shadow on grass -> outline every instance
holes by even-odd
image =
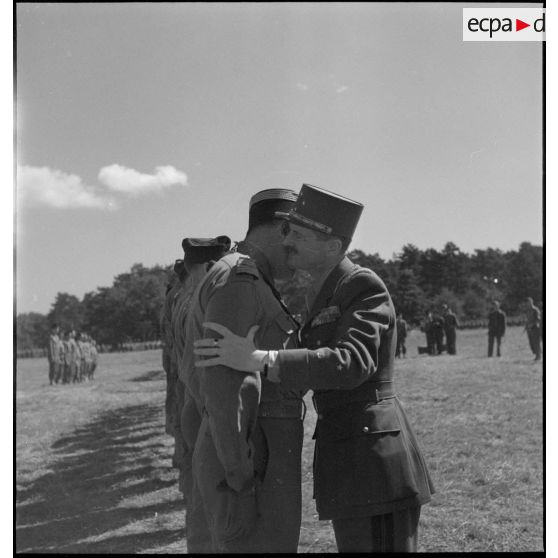
[[[130,380],[135,382],[156,381],[161,381],[166,380],[166,373],[161,369],[157,370],[153,370],[148,372]]]
[[[90,423],[54,443],[52,447],[56,459],[41,476],[19,484],[16,501],[16,552],[136,553],[157,545],[169,545],[184,536],[183,528],[173,530],[157,522],[156,517],[181,510],[183,505],[177,490],[177,474],[170,466],[169,448],[158,440],[162,432],[160,409],[149,405],[135,405],[104,413]],[[139,522],[147,522],[145,529],[132,529],[133,533],[127,531],[127,526]]]

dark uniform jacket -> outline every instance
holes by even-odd
[[[506,314],[501,310],[494,310],[489,313],[488,322],[488,334],[496,336],[501,337],[505,335],[506,327]]]
[[[320,519],[377,515],[429,502],[433,487],[419,447],[402,407],[395,394],[393,372],[396,337],[395,311],[390,296],[384,284],[375,273],[352,263],[346,257],[328,276],[314,302],[306,323],[301,331],[301,343],[306,348],[279,352],[277,361],[280,367],[281,386],[313,390],[318,419],[315,433],[314,494]]]

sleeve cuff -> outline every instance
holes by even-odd
[[[279,378],[282,386],[285,388],[300,390],[304,390],[308,388],[309,365],[309,353],[308,349],[292,349],[288,350],[279,350],[276,362],[276,367],[279,371]]]

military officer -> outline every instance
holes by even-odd
[[[416,551],[418,523],[421,506],[430,500],[433,487],[424,459],[395,389],[393,378],[396,337],[395,311],[389,294],[382,280],[372,271],[353,264],[345,255],[363,208],[361,204],[322,189],[304,184],[295,207],[287,216],[289,226],[284,243],[287,251],[287,263],[293,268],[306,270],[313,276],[315,296],[309,302],[310,312],[301,332],[302,348],[289,350],[273,350],[234,334],[212,320],[205,327],[222,335],[221,339],[207,337],[196,344],[196,354],[215,357],[195,364],[201,368],[250,370],[285,389],[314,389],[314,402],[318,415],[315,434],[314,493],[320,519],[332,520],[339,552]],[[224,380],[212,375],[214,382]]]
[[[255,553],[272,552],[294,553],[297,549],[301,522],[301,456],[303,436],[303,389],[282,387],[250,374],[232,373],[220,366],[198,371],[193,366],[192,342],[214,332],[203,328],[203,321],[219,321],[240,335],[246,335],[250,326],[257,323],[259,330],[253,338],[257,345],[278,349],[293,346],[297,324],[280,298],[272,280],[292,275],[286,267],[282,242],[282,220],[276,217],[276,211],[289,212],[297,196],[289,189],[268,189],[257,193],[250,199],[248,232],[235,253],[225,256],[212,267],[195,292],[187,322],[187,332],[183,366],[186,384],[202,414],[202,420],[196,440],[193,458],[194,506],[201,500],[211,532],[213,552]]]

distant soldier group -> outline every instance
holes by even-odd
[[[97,342],[84,332],[77,333],[73,330],[67,331],[61,336],[59,326],[55,323],[51,329],[48,347],[49,377],[50,385],[61,383],[66,384],[93,380],[98,360]]]
[[[452,356],[456,354],[456,346],[457,330],[459,323],[456,315],[448,305],[443,304],[440,311],[435,310],[428,312],[422,326],[422,329],[426,336],[427,349],[426,352],[431,355],[437,355],[441,354],[445,351]]]

